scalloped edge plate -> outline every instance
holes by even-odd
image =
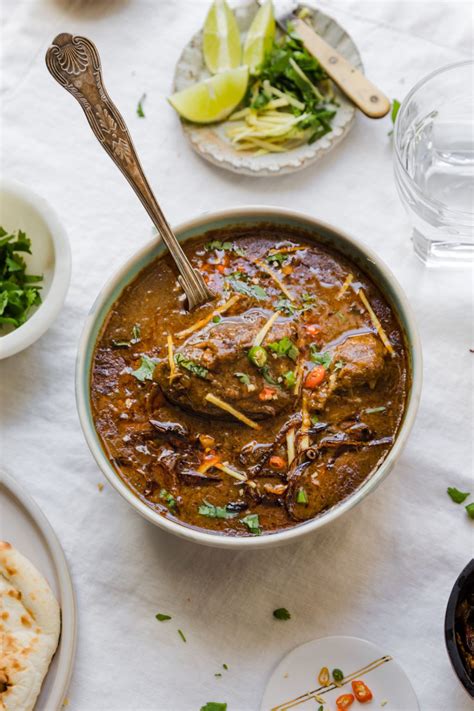
[[[324,156],[346,136],[353,125],[356,110],[353,104],[335,86],[335,91],[339,104],[336,115],[333,120],[333,130],[311,145],[307,144],[283,153],[273,153],[256,156],[247,152],[236,151],[225,134],[228,123],[201,125],[194,124],[181,120],[182,128],[192,147],[199,155],[213,164],[236,173],[259,177],[263,177],[286,174],[300,170],[314,163]],[[363,66],[359,52],[354,42],[344,29],[333,19],[318,10],[306,5],[298,5],[310,12],[307,19],[318,33],[357,68],[363,72]],[[194,35],[184,49],[176,66],[173,84],[173,92],[181,90],[210,76],[204,62],[202,48],[202,30]],[[258,8],[256,1],[255,0],[234,9],[241,33],[245,35]]]

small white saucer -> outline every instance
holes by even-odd
[[[275,669],[266,687],[261,706],[261,711],[317,711],[321,705],[325,711],[336,711],[336,698],[343,694],[352,693],[351,680],[363,680],[373,693],[373,700],[367,704],[361,704],[355,700],[350,709],[354,711],[365,708],[374,710],[382,708],[388,711],[419,711],[419,705],[414,691],[408,678],[403,670],[385,650],[368,641],[353,637],[336,636],[313,640],[294,649],[285,656]],[[326,667],[330,670],[339,669],[343,671],[345,677],[338,688],[333,684],[323,688],[318,682],[318,676],[322,667]]]

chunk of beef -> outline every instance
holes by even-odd
[[[308,400],[308,407],[312,410],[322,410],[333,393],[338,391],[360,386],[367,384],[374,385],[384,369],[386,351],[380,339],[372,333],[368,333],[348,337],[334,348],[332,355],[332,369],[329,375],[320,387],[310,393]],[[341,368],[334,369],[335,364],[342,364]]]
[[[258,368],[248,360],[248,352],[252,346],[256,335],[272,313],[258,309],[251,309],[241,316],[224,318],[217,324],[212,323],[193,335],[174,351],[179,363],[176,376],[170,382],[168,362],[164,361],[157,366],[156,376],[167,398],[172,402],[195,413],[235,421],[233,417],[205,400],[206,394],[211,393],[252,418],[261,419],[274,416],[289,406],[294,400],[292,390],[285,387],[284,374],[295,367],[295,363],[286,356],[275,358],[270,351],[264,368]],[[267,333],[264,344],[278,341],[286,336],[295,343],[297,339],[296,325],[289,319],[280,318]],[[261,395],[263,388],[268,399],[262,399]]]

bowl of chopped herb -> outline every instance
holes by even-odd
[[[57,316],[64,302],[70,281],[71,265],[71,254],[66,232],[52,209],[43,198],[18,181],[2,180],[0,184],[0,359],[12,356],[28,347],[43,335]]]

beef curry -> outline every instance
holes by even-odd
[[[91,376],[91,401],[96,428],[104,449],[121,478],[153,509],[182,523],[224,534],[244,536],[280,530],[315,517],[344,499],[370,476],[389,452],[401,423],[410,379],[402,330],[386,299],[370,278],[342,255],[311,240],[306,234],[281,226],[264,226],[212,232],[185,244],[186,253],[217,298],[189,313],[170,256],[165,254],[143,270],[114,303],[96,345]]]

